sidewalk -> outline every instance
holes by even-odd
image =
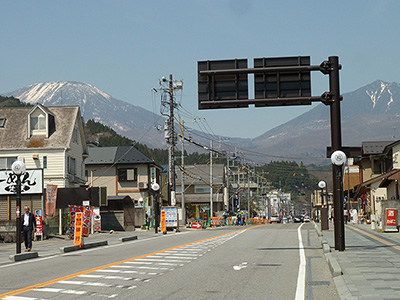
[[[0,265],[10,264],[16,261],[39,257],[45,257],[55,255],[59,255],[65,252],[73,251],[73,240],[71,240],[65,235],[52,235],[49,239],[40,241],[33,241],[32,252],[25,252],[25,247],[23,243],[21,245],[21,254],[16,254],[16,243],[0,243]],[[163,235],[161,232],[155,234],[154,230],[148,230],[136,229],[135,231],[127,232],[118,232],[114,231],[113,233],[107,232],[95,233],[84,239],[84,248],[91,248],[104,245],[110,245],[130,241],[136,239],[144,239]],[[186,228],[180,227],[181,232]]]
[[[330,230],[321,232],[319,223],[315,224],[318,233],[320,236],[322,245],[338,291],[341,299],[400,299],[400,233],[384,233],[375,231],[370,229],[370,225],[362,224],[354,224],[348,223],[345,227],[345,251],[339,251],[335,250],[333,223],[329,224]]]

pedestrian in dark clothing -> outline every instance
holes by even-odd
[[[24,251],[28,252],[31,251],[32,247],[32,234],[34,230],[36,227],[36,221],[34,216],[30,211],[29,207],[25,205],[25,213],[22,217],[21,219],[22,225],[22,233],[23,233],[26,250]]]

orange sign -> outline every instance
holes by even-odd
[[[77,212],[75,215],[75,222],[74,241],[74,245],[79,245],[81,248],[82,244],[82,233],[83,217],[83,213],[81,212]]]
[[[161,211],[161,232],[166,233],[166,213],[163,209],[163,211]]]

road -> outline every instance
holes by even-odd
[[[300,224],[277,224],[247,227],[225,227],[211,230],[188,231],[175,234],[159,235],[151,238],[98,248],[17,263],[1,267],[0,298],[9,299],[105,299],[109,298],[124,299],[318,299],[339,299],[318,239],[312,223],[304,223],[300,229]]]

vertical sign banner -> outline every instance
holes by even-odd
[[[74,245],[79,245],[81,248],[82,244],[82,231],[83,217],[83,213],[81,212],[79,212],[75,214],[75,222],[74,241]]]
[[[93,208],[89,206],[85,206],[83,212],[83,226],[82,231],[83,237],[89,237],[90,229],[91,225],[92,211]]]
[[[46,193],[46,213],[45,217],[48,218],[54,218],[55,216],[56,210],[57,190],[57,185],[55,185],[47,184]]]
[[[161,212],[161,232],[166,233],[166,213],[163,209]]]
[[[43,219],[42,210],[40,209],[36,209],[34,212],[34,214],[36,222],[36,227],[35,236],[42,236],[43,234]]]
[[[154,167],[150,167],[150,178],[151,184],[155,184],[157,182],[156,179],[156,168]]]
[[[72,239],[73,239],[74,234],[75,230],[75,221],[76,213],[81,212],[82,214],[83,210],[83,207],[81,206],[70,206],[69,209],[69,238]]]
[[[93,209],[94,223],[94,231],[99,232],[101,231],[101,223],[100,208],[98,207]]]
[[[391,208],[387,208],[386,211],[386,227],[385,231],[397,231],[397,209]]]

